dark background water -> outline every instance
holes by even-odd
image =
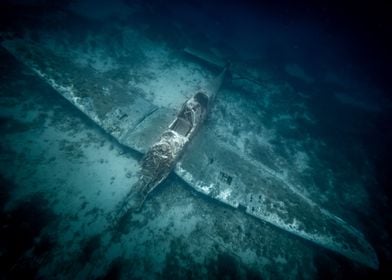
[[[392,152],[392,101],[390,79],[392,22],[387,1],[364,2],[354,1],[306,1],[300,3],[289,1],[138,1],[144,10],[135,18],[122,19],[123,23],[136,26],[147,22],[162,28],[151,31],[150,37],[161,37],[172,44],[173,48],[182,48],[184,44],[203,45],[198,42],[208,42],[210,47],[225,50],[225,55],[233,60],[237,58],[270,70],[277,79],[290,80],[296,90],[311,96],[309,100],[310,109],[319,122],[319,127],[303,127],[301,132],[326,141],[328,145],[342,152],[356,170],[356,174],[361,174],[364,161],[369,161],[372,167],[374,180],[368,186],[371,208],[366,210],[369,218],[361,221],[365,228],[371,244],[376,248],[380,262],[380,271],[365,273],[363,277],[380,277],[392,274],[391,269],[392,258],[391,253],[392,220],[389,216],[391,212]],[[1,221],[13,230],[1,230],[1,246],[5,252],[14,251],[8,258],[15,260],[31,246],[34,237],[48,220],[53,218],[44,202],[36,196],[31,202],[17,209],[12,215],[2,213]],[[32,29],[46,24],[49,16],[62,10],[74,1],[3,1],[0,5],[0,31],[22,32],[26,26]],[[342,279],[360,275],[342,260],[342,267],[330,267],[322,258],[316,262],[321,278],[336,277],[336,270],[340,272]],[[299,64],[319,82],[311,85],[287,76],[282,69],[288,64]],[[102,28],[111,18],[104,18],[92,27],[91,23],[76,17],[78,23],[64,22],[64,27],[71,29],[75,23],[75,34],[84,23],[87,28]],[[345,106],[336,102],[331,92],[350,91],[349,102],[355,106]],[[13,184],[5,179],[1,181],[2,191],[2,205],[8,199],[7,195]],[[7,83],[8,58],[2,54],[2,83]],[[341,82],[338,86],[322,79],[329,72],[335,73]],[[233,259],[223,257],[218,261],[222,272],[232,266]],[[39,222],[29,227],[37,217],[30,217],[29,209],[34,208],[39,205],[35,211]],[[44,251],[51,249],[51,240],[47,239],[39,248]],[[387,237],[381,237],[377,229],[383,229]],[[174,25],[174,21],[181,22],[181,29]],[[91,11],[97,6],[99,1],[91,5]],[[15,238],[14,246],[7,242]],[[112,270],[116,274],[116,264]],[[13,265],[6,263],[5,268]],[[137,2],[130,1],[129,6]]]

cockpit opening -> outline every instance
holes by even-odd
[[[175,131],[181,135],[186,136],[187,136],[190,131],[192,127],[192,124],[187,120],[183,118],[179,117],[180,118],[177,118],[173,125],[171,129]]]

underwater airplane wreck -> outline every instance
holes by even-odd
[[[59,93],[121,144],[144,155],[141,161],[141,169],[138,182],[133,186],[116,214],[120,217],[131,211],[135,211],[142,206],[148,194],[172,172],[176,174],[196,191],[232,207],[241,210],[254,217],[339,254],[368,267],[377,269],[379,265],[376,253],[362,233],[343,220],[318,205],[302,193],[282,175],[249,156],[239,153],[231,143],[216,136],[213,126],[202,126],[229,70],[226,66],[220,73],[206,88],[197,91],[187,100],[179,111],[154,105],[141,95],[127,93],[127,89],[114,81],[101,79],[98,73],[92,71],[86,75],[77,75],[81,72],[77,64],[35,43],[16,39],[3,42],[3,47],[48,83]],[[198,55],[188,49],[187,53]]]

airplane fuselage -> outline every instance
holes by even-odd
[[[206,118],[217,93],[221,86],[228,68],[225,68],[211,83],[206,89],[198,92],[185,102],[173,121],[169,125],[168,129],[163,132],[159,138],[149,149],[141,161],[141,169],[138,182],[132,191],[134,194],[132,204],[134,204],[134,208],[139,209],[150,192],[154,190],[159,184],[167,178],[184,152],[187,145],[198,131]]]

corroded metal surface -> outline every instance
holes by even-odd
[[[146,153],[141,162],[141,168],[138,180],[130,192],[125,198],[114,215],[116,223],[129,213],[127,212],[131,210],[139,210],[147,196],[151,192],[164,180],[165,180],[183,154],[186,147],[200,129],[207,116],[211,103],[214,99],[222,84],[228,69],[226,67],[211,83],[203,92],[198,92],[185,102],[175,118],[166,130],[161,135],[157,142],[153,143]]]
[[[133,149],[141,152],[145,152],[146,146],[132,142],[132,133],[140,126],[146,127],[150,120],[154,120],[154,114],[159,114],[161,121],[150,123],[153,127],[153,132],[144,134],[144,143],[154,141],[165,128],[165,119],[162,115],[162,111],[166,114],[170,115],[170,110],[160,110],[148,101],[137,91],[130,91],[120,84],[108,79],[103,79],[100,73],[91,68],[82,67],[66,58],[56,54],[50,50],[30,42],[19,40],[2,42],[5,48],[47,82],[58,92],[87,116],[115,138],[122,144],[129,146]]]
[[[308,198],[297,191],[295,187],[284,177],[257,161],[239,154],[228,144],[216,139],[210,127],[206,127],[200,132],[200,136],[196,137],[189,147],[190,153],[185,154],[181,161],[176,167],[175,172],[191,186],[198,191],[235,208],[243,208],[247,214],[274,225],[285,231],[292,233],[368,266],[375,268],[379,265],[377,257],[372,247],[365,239],[361,232],[352,227],[344,221],[320,207]]]

